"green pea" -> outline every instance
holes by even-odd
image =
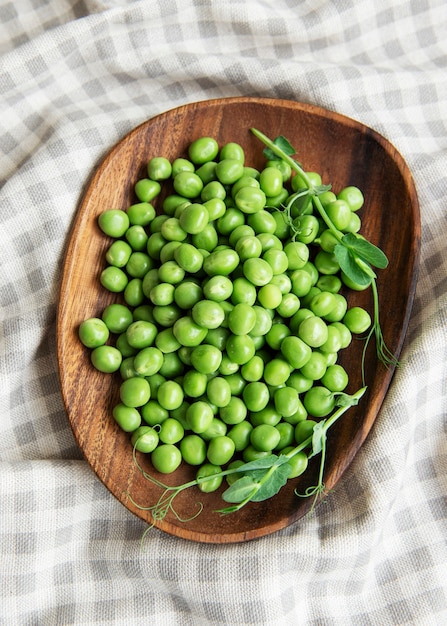
[[[109,291],[114,293],[118,293],[123,292],[128,282],[128,278],[124,271],[117,267],[113,266],[108,266],[101,272],[100,277],[100,282],[103,287]]]
[[[90,355],[93,366],[99,371],[105,373],[112,373],[119,370],[122,360],[122,356],[119,350],[113,346],[101,345],[92,350]]]
[[[187,206],[182,212],[179,219],[180,226],[189,234],[197,234],[203,231],[208,224],[209,218],[209,214],[207,209],[203,204],[193,203]]]
[[[96,348],[105,344],[109,337],[109,330],[105,322],[101,319],[93,317],[83,321],[80,325],[78,331],[79,337],[84,346],[91,348]]]
[[[247,448],[249,444],[250,438],[250,434],[253,428],[249,421],[243,420],[232,427],[228,433],[227,436],[232,439],[235,445],[235,451],[240,452]]]
[[[201,300],[202,296],[202,288],[196,283],[190,280],[185,280],[180,283],[175,285],[174,296],[174,300],[178,307],[182,309],[192,309],[195,304]]]
[[[305,265],[309,259],[309,249],[307,245],[299,241],[295,241],[287,243],[284,247],[284,251],[287,256],[288,262],[288,266],[289,270],[302,269]]]
[[[268,262],[260,258],[249,258],[243,262],[243,272],[245,277],[255,286],[262,286],[267,284],[271,281],[273,274],[272,268]]]
[[[190,465],[195,466],[202,465],[206,459],[206,442],[198,435],[193,433],[185,436],[180,442],[179,446],[184,461]]]
[[[206,431],[210,426],[214,417],[211,405],[207,402],[200,400],[191,403],[186,412],[186,419],[189,427],[195,434],[200,434]]]
[[[341,365],[337,364],[329,365],[324,375],[321,380],[322,384],[332,392],[342,392],[347,386],[349,381],[347,372]]]
[[[235,305],[241,303],[252,306],[255,304],[257,297],[257,292],[255,286],[243,276],[239,276],[233,280],[232,286],[233,288],[231,295],[231,303]]]
[[[135,348],[131,347],[127,340],[125,332],[119,334],[116,340],[115,346],[118,348],[124,358],[130,357],[135,355],[138,350]]]
[[[291,467],[291,470],[288,477],[290,479],[295,478],[303,474],[306,470],[308,466],[308,457],[304,451],[300,451],[292,456],[288,462]],[[285,450],[282,451],[285,453]]]
[[[280,423],[282,417],[281,415],[272,404],[268,403],[264,408],[259,411],[253,412],[250,415],[250,421],[254,428],[255,427],[262,424],[267,424],[271,426],[275,426]]]
[[[196,324],[192,318],[188,316],[184,316],[176,320],[173,326],[173,331],[174,335],[181,345],[184,346],[194,347],[200,345],[205,338],[208,330]]]
[[[169,417],[169,412],[164,408],[155,400],[151,398],[147,403],[143,405],[140,409],[141,416],[146,423],[151,426],[159,425]],[[150,383],[151,392],[151,396],[156,397],[157,394],[155,386]]]
[[[298,407],[296,411],[292,415],[283,416],[283,420],[288,423],[294,426],[300,421],[302,421],[306,419],[308,415],[307,411],[302,402],[300,398],[298,400]],[[307,392],[307,389],[302,390]],[[313,383],[313,381],[310,382]]]
[[[262,237],[269,234],[273,235],[276,231],[277,227],[277,223],[274,217],[271,213],[264,209],[263,209],[255,213],[247,216],[247,224],[253,228],[254,232]],[[271,241],[275,241],[273,238]]]
[[[242,365],[250,360],[255,355],[256,349],[253,340],[250,336],[238,335],[231,334],[227,341],[226,351],[230,359],[237,364]]]
[[[284,417],[289,417],[295,414],[299,408],[299,396],[297,391],[291,387],[284,386],[286,387],[281,387],[275,390],[274,395],[274,401],[275,409]]]
[[[264,336],[269,332],[272,327],[272,318],[271,314],[262,307],[255,305],[253,307],[255,311],[256,315],[256,321],[251,333],[252,336]]]
[[[155,469],[161,473],[166,474],[174,472],[181,464],[182,456],[179,448],[172,444],[161,444],[155,448],[151,455],[151,462]]]
[[[235,335],[248,335],[254,326],[256,321],[256,312],[250,305],[243,303],[238,303],[233,307],[228,316],[228,326],[230,331]]]
[[[108,249],[106,253],[106,261],[111,265],[121,268],[125,267],[129,259],[132,252],[132,248],[127,242],[120,240],[115,240]]]
[[[179,172],[194,172],[195,168],[194,164],[189,160],[185,158],[179,157],[172,162],[172,167],[171,178],[175,178]]]
[[[206,388],[206,394],[209,402],[219,408],[226,407],[229,403],[231,399],[231,389],[229,384],[224,377],[220,376],[216,376],[209,381]]]
[[[276,357],[271,360],[265,364],[264,373],[264,379],[267,384],[275,387],[281,385],[285,383],[289,377],[291,372],[291,368],[288,362],[282,358]]]
[[[326,370],[327,366],[327,361],[325,356],[321,353],[315,350],[311,354],[309,360],[300,369],[301,374],[306,378],[314,381],[322,378]]]
[[[324,320],[314,315],[303,320],[299,326],[298,331],[298,337],[310,347],[315,348],[324,344],[328,338],[328,327]]]
[[[220,487],[222,483],[223,477],[218,475],[222,471],[220,466],[217,466],[211,463],[206,463],[200,467],[196,474],[196,480],[199,480],[198,486],[201,491],[205,493],[209,493],[215,491]]]
[[[225,436],[227,432],[227,425],[221,420],[213,416],[213,419],[209,427],[203,432],[200,435],[207,443],[216,437],[221,436]]]
[[[186,395],[192,398],[198,398],[204,395],[207,387],[208,379],[207,375],[192,369],[189,369],[185,374],[183,380],[183,389]]]
[[[258,381],[262,378],[264,370],[264,361],[260,356],[255,354],[249,361],[241,366],[241,373],[244,378],[247,382],[254,382]]]
[[[320,346],[319,350],[325,354],[330,353],[334,353],[338,352],[341,348],[341,338],[340,333],[336,327],[328,325],[327,329],[328,333],[328,338],[325,343]]]
[[[234,159],[244,163],[245,159],[245,155],[244,150],[241,145],[235,142],[228,142],[221,147],[219,158],[220,160],[227,159]]]
[[[191,365],[198,371],[205,374],[212,374],[218,370],[222,359],[222,352],[214,346],[207,344],[201,344],[194,348],[191,354]]]
[[[134,307],[138,306],[142,304],[144,300],[144,295],[142,287],[142,280],[139,278],[132,278],[128,283],[125,288],[123,294],[124,300],[128,306]]]
[[[126,330],[127,341],[131,347],[139,349],[152,345],[155,339],[157,332],[157,328],[155,324],[143,320],[139,320],[131,323]]]
[[[320,224],[317,218],[313,215],[309,215],[301,215],[294,219],[293,224],[294,228],[298,232],[296,239],[301,242],[305,244],[309,244],[313,242],[317,237],[319,232]]]
[[[155,339],[155,346],[164,354],[168,353],[177,352],[181,345],[175,337],[173,332],[172,327],[169,327],[159,331]]]
[[[243,389],[242,396],[248,411],[256,412],[260,411],[266,407],[269,401],[270,396],[268,387],[263,381],[254,381],[246,384],[245,388]]]
[[[231,396],[229,402],[225,406],[221,407],[220,412],[220,416],[223,422],[229,425],[233,425],[241,423],[246,418],[247,414],[247,408],[244,403],[242,399],[236,396]],[[228,380],[226,381],[229,386]],[[231,393],[231,386],[230,391]]]
[[[364,199],[363,195],[361,191],[358,187],[354,186],[347,186],[340,191],[337,195],[337,198],[346,202],[349,206],[351,211],[358,211],[362,207],[364,203]]]
[[[301,298],[309,293],[312,286],[312,279],[309,273],[303,269],[292,272],[291,278],[292,288],[292,293]]]
[[[132,432],[136,430],[141,424],[141,417],[140,413],[137,409],[133,407],[129,407],[121,403],[115,405],[112,411],[113,416],[115,420],[122,430],[126,432]]]
[[[316,255],[314,261],[315,266],[320,274],[337,274],[340,270],[340,266],[334,254],[327,252],[321,249]]]
[[[151,223],[155,216],[155,210],[153,205],[148,202],[142,202],[131,205],[128,209],[127,214],[131,225],[147,226]]]
[[[117,239],[123,236],[130,225],[129,217],[126,212],[119,209],[109,209],[100,214],[98,218],[98,224],[101,230],[107,235]]]
[[[278,431],[280,436],[279,441],[275,448],[275,450],[283,451],[283,449],[293,444],[294,440],[294,426],[287,422],[281,422],[275,427]]]
[[[205,186],[209,183],[215,181],[216,177],[215,174],[215,170],[217,162],[213,160],[207,161],[202,164],[195,170],[197,175],[200,177]]]
[[[181,196],[191,199],[198,198],[203,188],[203,183],[200,177],[195,172],[187,171],[181,171],[173,177],[173,186],[176,193]]]
[[[150,397],[150,387],[148,382],[143,378],[135,376],[123,381],[120,386],[120,398],[122,403],[126,406],[135,408],[142,406],[147,403]]]
[[[168,240],[164,237],[161,232],[152,233],[148,238],[146,248],[149,255],[152,259],[158,260],[160,257],[160,252],[164,247]]]
[[[305,442],[307,439],[312,437],[314,428],[317,423],[315,420],[307,419],[299,422],[295,428],[295,441],[298,445]]]
[[[161,190],[161,184],[157,181],[146,178],[144,178],[137,181],[134,187],[135,194],[141,202],[145,202],[149,203],[156,198],[159,194]]]
[[[225,318],[225,312],[221,305],[217,302],[205,299],[198,302],[194,305],[191,311],[191,316],[195,323],[204,328],[211,329],[216,329],[221,325]]]
[[[229,158],[225,158],[220,160],[216,167],[215,173],[218,180],[224,185],[230,185],[234,184],[237,180],[243,176],[244,172],[243,163],[240,159]]]
[[[166,444],[174,444],[179,442],[183,439],[184,433],[184,429],[182,425],[178,420],[171,417],[169,417],[162,422],[158,435],[160,440],[160,441]]]
[[[350,332],[356,334],[360,334],[366,331],[371,325],[371,318],[369,312],[359,306],[355,306],[348,309],[343,319],[343,324],[348,328]]]
[[[262,189],[251,186],[244,186],[234,195],[234,200],[236,207],[246,214],[252,214],[262,210],[266,203],[266,196]]]
[[[235,249],[238,254],[241,261],[245,261],[246,259],[260,257],[262,252],[262,246],[260,240],[254,235],[248,235],[239,238],[235,245]]]
[[[159,437],[156,431],[152,427],[148,426],[140,426],[133,432],[131,438],[131,442],[135,449],[141,452],[146,453],[151,453],[157,446],[159,442]]]
[[[163,362],[163,354],[157,347],[146,347],[141,350],[135,355],[133,365],[136,372],[142,376],[150,376],[158,372],[162,366]]]
[[[184,398],[184,394],[182,388],[179,383],[178,383],[173,380],[167,380],[162,383],[158,389],[157,398],[160,405],[164,408],[168,410],[172,410],[179,407],[182,403]]]
[[[280,288],[272,283],[268,284],[260,287],[257,295],[258,301],[264,308],[269,309],[275,309],[281,305],[283,298]]]
[[[212,252],[217,245],[218,241],[218,235],[214,225],[208,223],[208,225],[200,232],[191,236],[192,243],[197,249]]]
[[[335,406],[335,398],[332,392],[324,386],[317,385],[309,389],[304,396],[303,403],[308,413],[314,417],[320,418],[329,415],[333,410]]]
[[[202,164],[213,160],[218,156],[219,148],[217,141],[211,137],[201,137],[190,143],[188,150],[188,155],[191,161],[196,164]]]
[[[272,451],[261,451],[256,449],[253,445],[249,444],[245,448],[242,452],[242,458],[246,463],[264,458],[270,455]]]
[[[150,179],[157,181],[165,180],[169,179],[172,173],[172,166],[170,162],[167,158],[159,156],[160,157],[152,157],[149,161],[147,165],[147,172]]]
[[[280,304],[276,308],[277,314],[284,318],[291,318],[299,309],[301,305],[299,298],[295,294],[291,293],[287,293],[282,296]]]
[[[219,234],[225,236],[229,236],[236,228],[245,224],[245,216],[243,212],[239,209],[235,207],[227,207],[225,214],[218,219],[216,223],[216,227]]]
[[[175,306],[177,305],[173,303],[168,305],[154,306],[152,310],[154,321],[160,326],[166,327],[170,327],[182,316],[182,312],[179,307]]]
[[[188,234],[181,226],[179,218],[173,216],[164,221],[161,227],[160,234],[164,239],[163,245],[168,241],[183,241],[187,238]],[[156,234],[154,233],[149,239],[150,243],[152,241],[152,237]],[[160,244],[158,244],[159,253],[163,246],[160,247]],[[149,247],[149,241],[148,244]]]
[[[299,394],[303,393],[313,386],[313,379],[305,377],[301,371],[293,371],[290,376],[286,382],[287,386],[290,386],[297,390]],[[326,364],[323,356],[323,365],[324,363],[323,375],[325,370]]]
[[[214,465],[226,465],[232,458],[235,451],[235,443],[231,438],[225,435],[220,435],[210,440],[207,450],[207,458],[210,463]]]
[[[207,257],[204,259],[203,266],[204,271],[210,276],[221,275],[227,276],[235,270],[239,264],[240,260],[238,254],[233,249],[224,249],[213,252]]]

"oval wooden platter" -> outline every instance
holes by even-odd
[[[260,168],[264,162],[263,147],[250,131],[253,126],[272,138],[284,134],[297,150],[297,157],[307,171],[318,171],[335,192],[347,185],[356,185],[363,190],[366,205],[361,209],[362,233],[385,252],[390,260],[389,268],[380,272],[378,280],[383,336],[395,356],[400,354],[408,324],[416,286],[420,241],[420,220],[417,196],[412,177],[402,157],[386,139],[373,130],[345,116],[307,104],[273,99],[253,98],[225,98],[189,104],[163,113],[137,127],[119,142],[96,168],[81,201],[68,243],[61,285],[57,324],[59,373],[63,398],[75,438],[88,463],[101,481],[127,509],[149,524],[153,523],[150,513],[135,506],[128,495],[142,507],[154,504],[162,492],[144,478],[133,462],[130,438],[113,422],[112,409],[118,400],[119,375],[100,374],[91,365],[88,352],[78,340],[78,326],[87,317],[100,316],[106,305],[121,298],[100,287],[99,275],[105,265],[105,252],[111,242],[97,227],[97,216],[106,209],[128,207],[134,200],[134,183],[145,174],[146,164],[151,157],[162,155],[172,159],[184,155],[189,143],[200,136],[213,136],[221,145],[231,140],[240,143],[246,151],[246,163]],[[239,512],[224,516],[214,512],[223,506],[221,491],[204,495],[195,487],[182,493],[175,502],[179,518],[188,518],[196,512],[198,501],[203,502],[203,512],[191,521],[184,523],[171,514],[155,522],[156,527],[172,535],[194,541],[212,543],[236,543],[264,536],[296,522],[309,511],[312,499],[296,497],[294,490],[302,493],[317,480],[318,460],[314,458],[304,476],[291,480],[272,500],[248,505]],[[368,389],[358,406],[350,409],[329,432],[325,485],[331,490],[339,481],[372,428],[395,372],[378,362],[373,341],[367,352],[365,367]],[[350,374],[349,393],[362,387],[361,375],[362,341],[353,341],[339,359]],[[147,457],[139,454],[138,459],[143,468],[170,485],[181,484],[194,477],[194,469],[183,465],[167,478],[154,472]],[[349,295],[349,301],[372,310],[371,292],[367,290]]]

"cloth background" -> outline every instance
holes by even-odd
[[[447,152],[447,6],[444,0],[161,0],[119,2],[115,0],[0,0],[0,291],[1,305],[0,498],[1,584],[0,621],[1,625],[144,624],[191,626],[212,624],[346,626],[447,624],[447,444],[446,242]],[[276,97],[313,103],[358,119],[386,136],[403,155],[414,175],[422,214],[422,256],[415,304],[403,353],[405,365],[396,375],[374,428],[343,480],[313,515],[276,534],[245,544],[217,546],[187,542],[153,529],[139,549],[145,525],[114,499],[86,464],[76,446],[61,399],[57,372],[55,324],[58,293],[67,238],[86,181],[107,150],[133,127],[160,112],[188,102],[237,95]]]

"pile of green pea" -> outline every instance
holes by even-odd
[[[354,333],[363,333],[371,324],[370,314],[362,307],[349,307],[343,289],[355,287],[341,272],[334,254],[335,237],[319,215],[314,214],[311,197],[305,194],[285,212],[290,196],[306,188],[305,181],[281,160],[266,161],[261,171],[247,165],[241,144],[230,142],[220,147],[212,137],[200,137],[189,145],[187,157],[170,161],[160,155],[149,159],[146,176],[135,183],[136,202],[125,209],[107,209],[98,217],[99,228],[113,240],[106,252],[106,266],[99,277],[103,288],[120,295],[120,300],[107,306],[100,317],[87,318],[79,327],[80,341],[91,350],[91,364],[103,373],[120,372],[120,402],[113,408],[113,417],[138,451],[149,454],[153,467],[163,474],[174,472],[182,462],[197,467],[197,476],[217,476],[199,485],[204,492],[219,488],[221,469],[293,448],[307,438],[316,422],[334,410],[335,395],[348,386],[348,372],[337,362],[339,351],[348,347]],[[337,193],[325,191],[319,197],[335,228],[342,233],[360,231],[361,222],[357,212],[364,205],[362,192],[352,185]],[[302,451],[291,459],[291,478],[300,475],[307,468],[307,455]],[[319,173],[305,172],[314,185],[322,185]],[[163,184],[168,192],[160,196]]]

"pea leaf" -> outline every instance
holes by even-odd
[[[343,407],[348,407],[353,406],[358,404],[358,399],[351,396],[345,393],[340,393],[337,397],[336,402],[336,406]]]
[[[388,259],[381,249],[365,239],[359,237],[352,233],[348,233],[342,237],[343,243],[365,261],[380,269],[385,269],[388,264]]]
[[[273,143],[280,149],[288,156],[294,155],[296,151],[290,143],[285,137],[281,135],[274,139]],[[281,157],[276,154],[273,150],[269,148],[264,148],[263,153],[267,160],[281,160]]]
[[[257,502],[266,500],[277,494],[286,483],[292,468],[287,464],[283,464],[281,465],[277,465],[269,477],[260,487],[250,500]]]
[[[233,483],[222,495],[223,500],[227,502],[234,503],[239,503],[246,499],[252,493],[254,488],[255,488],[256,484],[251,476],[244,475]]]
[[[320,185],[316,185],[312,188],[313,194],[314,195],[318,196],[323,194],[331,190],[332,186],[331,184],[324,184]]]
[[[309,455],[308,458],[315,456],[320,453],[322,449],[323,441],[326,437],[326,433],[325,420],[322,420],[315,425],[313,429],[312,446],[312,451]]]
[[[337,244],[334,249],[334,253],[342,271],[354,282],[362,286],[368,286],[371,282],[371,276],[356,262],[356,258],[346,246],[342,244]]]
[[[283,464],[288,461],[287,457],[284,455],[278,456],[273,454],[266,457],[260,458],[256,460],[248,462],[238,468],[241,471],[245,474],[247,471],[263,469],[269,469],[274,466]]]

